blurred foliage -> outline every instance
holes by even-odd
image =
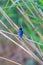
[[[41,38],[39,38],[39,36],[36,34],[36,32],[33,30],[32,26],[27,21],[18,10],[16,7],[19,6],[18,2],[17,3],[15,3],[15,5],[12,5],[11,1],[10,0],[0,0],[0,7],[2,7],[3,10],[5,11],[7,14],[13,20],[14,23],[16,23],[18,26],[23,28],[23,30],[26,36],[29,38],[32,38],[33,40],[37,42],[40,42],[41,44],[43,44],[43,40],[41,40]],[[32,22],[41,34],[43,36],[43,27],[39,23],[41,23],[43,25],[43,20],[40,19],[40,17],[37,16],[37,12],[36,13],[32,5],[30,4],[33,3],[33,5],[41,9],[43,13],[43,0],[24,0],[33,12],[33,11],[36,17],[36,18],[30,12],[22,1],[22,0],[18,0],[20,2],[21,5],[24,9],[26,13]],[[11,31],[15,32],[14,29],[11,27],[11,25],[7,22],[7,20],[4,18],[4,16],[2,16],[2,14],[0,13],[0,19],[8,26],[9,29],[11,29]],[[33,59],[27,59],[26,63],[24,65],[29,65],[30,64],[30,65],[34,65],[35,64],[35,61]],[[0,29],[3,29],[6,30],[0,23]],[[40,46],[41,49],[42,49],[43,52],[43,46]],[[2,42],[2,40],[0,40],[0,42]],[[14,0],[14,2],[17,0]],[[37,46],[37,45],[36,45]],[[31,63],[31,64],[30,63]]]
[[[16,7],[17,6],[19,6],[19,4],[17,3],[14,5],[13,6],[10,0],[0,0],[0,7],[2,7],[2,8],[8,15],[13,21],[15,23],[20,27],[22,27],[24,32],[28,38],[31,38],[32,36],[32,39],[41,43],[43,43],[43,39],[42,41],[33,29],[32,27],[27,21],[21,14]],[[21,5],[24,9],[30,19],[35,26],[41,34],[43,37],[43,28],[39,23],[43,24],[43,20],[40,19],[37,15],[37,14],[33,8],[31,4],[32,2],[33,4],[33,5],[39,8],[43,11],[43,0],[25,0],[25,1],[27,4],[31,9],[34,13],[36,17],[37,18],[34,17],[26,7],[24,3],[23,4],[22,0],[19,0],[19,1]],[[14,32],[14,30],[6,20],[2,15],[1,13],[0,15],[0,19]],[[16,0],[13,1],[15,2]],[[3,4],[3,5],[2,6],[2,4]]]

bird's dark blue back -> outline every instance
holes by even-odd
[[[20,29],[18,30],[18,34],[21,38],[23,34],[23,33],[22,29]]]

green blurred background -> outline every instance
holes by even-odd
[[[41,42],[39,43],[43,44],[43,40],[38,36],[32,27],[29,23],[28,21],[27,23],[27,21],[18,10],[17,7],[18,6],[19,6],[18,2],[16,3],[14,4],[16,5],[12,5],[11,1],[9,0],[0,0],[0,7],[2,7],[2,8],[6,13],[13,21],[15,23],[16,23],[20,28],[21,26],[25,34],[28,38],[33,40],[37,42]],[[38,13],[36,12],[35,11],[32,5],[31,6],[31,2],[36,8],[40,8],[43,13],[43,0],[25,0],[26,4],[28,5],[35,15],[37,17],[34,17],[25,5],[22,1],[23,0],[18,0],[20,4],[24,9],[24,11],[25,11],[27,15],[30,19],[34,25],[41,34],[43,37],[43,21],[39,16],[38,18]],[[10,25],[1,13],[0,14],[0,18],[8,27],[11,31],[15,32],[15,31]],[[28,58],[25,64],[25,65],[29,65],[28,63],[32,63],[35,64],[32,62],[36,62],[34,60],[30,61]],[[0,29],[7,30],[2,26],[0,26]],[[40,46],[40,47],[43,53],[43,46]],[[13,1],[15,2],[16,0]],[[41,16],[42,17],[43,19],[43,16]],[[41,12],[40,11],[40,13],[41,13]],[[29,60],[29,61],[28,62],[28,60]],[[30,64],[31,65],[33,64]]]

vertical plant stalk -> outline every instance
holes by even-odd
[[[5,7],[6,8],[9,3],[10,0],[8,0]]]

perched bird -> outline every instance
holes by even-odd
[[[23,32],[22,28],[19,28],[18,33],[18,37],[21,38],[22,38],[23,34]]]

